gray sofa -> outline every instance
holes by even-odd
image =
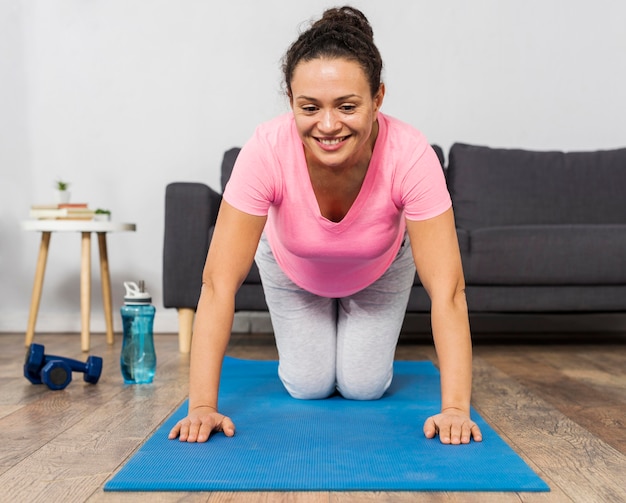
[[[497,149],[456,143],[451,147],[445,172],[454,207],[458,234],[467,286],[466,291],[470,313],[618,313],[626,311],[626,149],[586,152],[543,152],[513,149]],[[163,274],[164,307],[178,308],[180,317],[181,350],[188,350],[186,340],[190,339],[191,322],[200,291],[202,270],[221,197],[220,193],[204,184],[177,182],[166,187]],[[257,268],[254,264],[236,299],[236,311],[267,311]],[[428,313],[430,306],[428,296],[416,277],[406,313]],[[234,148],[225,153],[222,165],[222,189],[228,179],[239,150]],[[434,145],[443,167],[443,151]]]

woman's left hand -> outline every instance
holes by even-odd
[[[468,444],[472,438],[478,442],[482,441],[482,435],[479,426],[471,420],[469,415],[458,409],[445,409],[440,413],[428,418],[424,424],[424,433],[427,438],[434,438],[438,433],[441,443],[446,444]]]

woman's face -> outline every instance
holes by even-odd
[[[320,58],[299,63],[294,70],[291,86],[291,104],[298,132],[304,145],[308,162],[332,168],[350,168],[361,161],[368,162],[375,142],[377,117],[384,95],[384,88],[382,84],[375,97],[372,97],[368,81],[361,67],[356,62],[344,59],[333,59]]]

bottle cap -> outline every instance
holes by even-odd
[[[151,295],[145,291],[144,281],[142,279],[138,284],[132,281],[124,282],[124,286],[126,290],[124,301],[127,304],[147,304],[151,303]]]

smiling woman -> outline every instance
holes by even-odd
[[[348,399],[371,400],[380,398],[392,383],[394,354],[416,269],[431,299],[433,335],[440,362],[442,402],[441,413],[425,420],[424,433],[430,439],[438,434],[441,442],[456,444],[482,440],[480,430],[470,418],[471,342],[460,257],[450,200],[440,163],[425,137],[417,129],[380,112],[386,90],[380,79],[382,63],[367,17],[352,7],[330,9],[295,41],[284,58],[285,89],[292,111],[259,126],[240,153],[225,191],[207,258],[192,342],[188,415],[173,428],[169,437],[191,442],[205,442],[213,430],[234,436],[235,424],[218,410],[217,400],[221,366],[232,327],[235,294],[255,259],[258,265],[279,354],[278,373],[287,391],[296,399],[322,399],[337,393]]]

